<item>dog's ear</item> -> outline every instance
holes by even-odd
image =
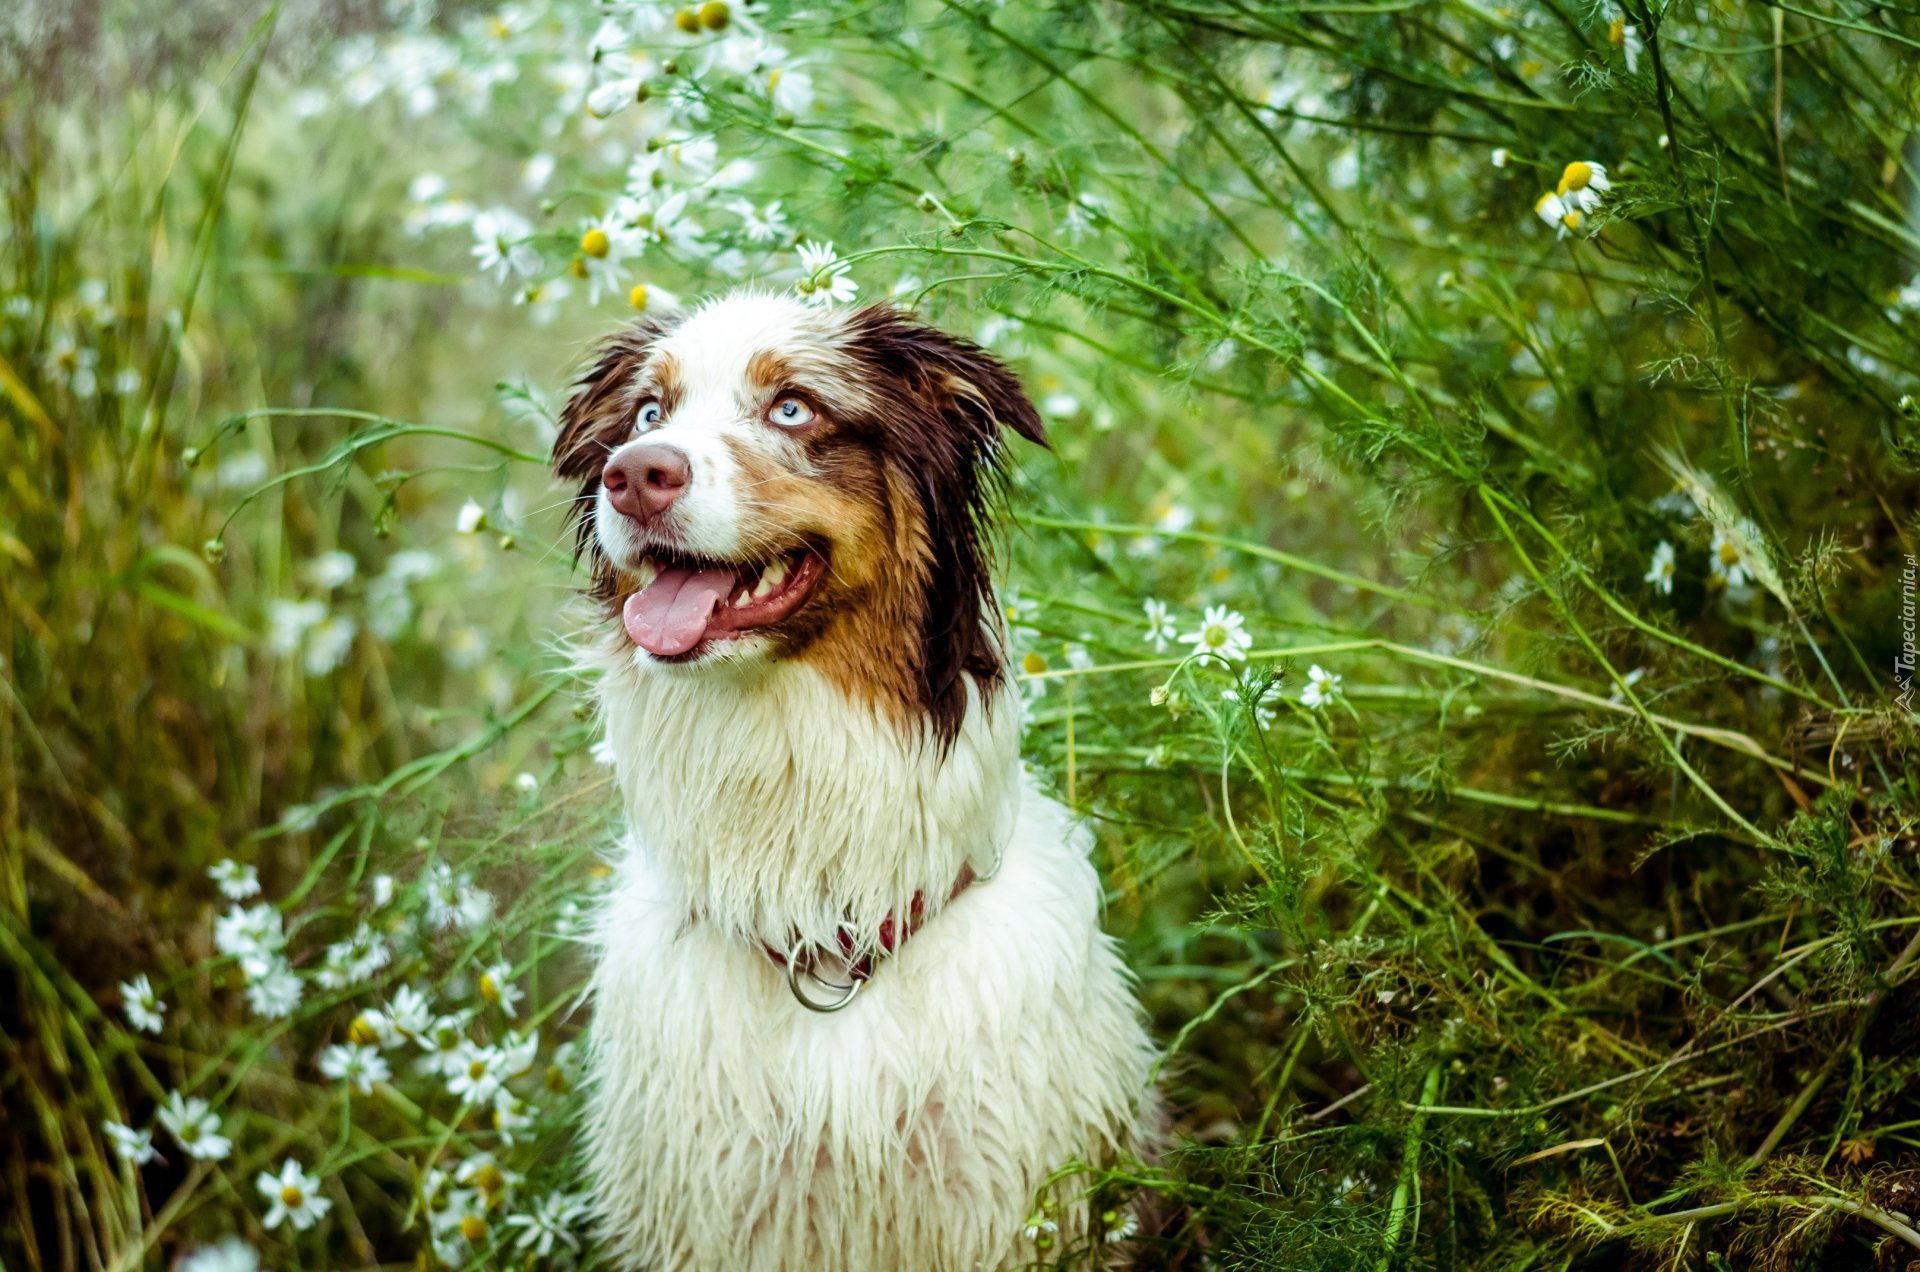
[[[1003,657],[987,610],[995,604],[988,557],[982,542],[985,518],[1002,487],[1004,468],[1003,427],[1046,447],[1044,424],[1016,377],[1001,361],[974,343],[919,322],[890,306],[871,306],[851,318],[852,348],[870,369],[873,387],[884,397],[885,450],[903,483],[915,494],[924,521],[928,556],[918,668],[921,699],[943,744],[956,737],[967,707],[965,676],[971,676],[986,690],[1004,674]]]
[[[633,430],[633,411],[639,404],[629,397],[634,377],[654,344],[671,328],[671,319],[646,316],[603,340],[594,351],[589,365],[576,382],[562,412],[552,454],[554,474],[562,480],[581,481],[589,492],[596,488],[606,458]]]

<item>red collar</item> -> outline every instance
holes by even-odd
[[[759,942],[765,955],[774,965],[785,970],[790,988],[802,1005],[814,1011],[831,1012],[846,1006],[876,969],[875,957],[893,955],[922,925],[926,916],[923,894],[916,891],[904,923],[891,913],[880,924],[878,950],[855,955],[857,947],[853,932],[844,926],[838,929],[834,939],[849,982],[842,984],[823,978],[817,971],[822,947],[797,943],[784,951],[762,938]],[[963,864],[946,899],[950,903],[980,878],[971,863]],[[802,976],[841,995],[836,1001],[810,998],[799,982]]]

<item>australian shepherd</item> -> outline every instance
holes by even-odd
[[[584,634],[629,828],[598,930],[588,1164],[604,1233],[622,1266],[647,1269],[978,1270],[1086,1257],[1126,1217],[1088,1187],[1089,1172],[1136,1154],[1152,1114],[1150,1043],[1115,943],[1098,928],[1101,894],[1083,829],[1024,773],[983,524],[1000,483],[1003,427],[1044,446],[1043,424],[1014,376],[990,354],[889,307],[822,309],[750,292],[633,325],[604,342],[567,403],[554,455],[558,477],[581,485],[579,547],[591,570],[592,621]]]

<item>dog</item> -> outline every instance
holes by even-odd
[[[824,310],[785,296],[745,291],[673,316],[643,318],[600,345],[564,408],[553,454],[557,477],[580,484],[578,550],[591,569],[582,657],[591,667],[629,828],[597,928],[585,1143],[597,1219],[617,1264],[638,1269],[991,1269],[1086,1256],[1131,1224],[1119,1203],[1091,1196],[1084,1172],[1142,1155],[1156,1114],[1149,1081],[1153,1052],[1127,970],[1097,921],[1101,895],[1084,830],[1024,772],[984,523],[1004,483],[1003,428],[1044,447],[1043,423],[1014,376],[989,353],[887,306]]]

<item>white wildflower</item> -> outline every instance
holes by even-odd
[[[255,976],[247,983],[245,994],[250,1008],[258,1017],[278,1019],[290,1016],[299,1003],[303,990],[303,984],[298,975],[284,958],[275,957]]]
[[[836,257],[831,243],[821,243],[809,240],[799,245],[798,250],[803,275],[795,288],[808,303],[823,307],[853,302],[858,292],[858,284],[848,275],[852,266]]]
[[[341,550],[332,550],[321,554],[308,562],[305,569],[305,576],[312,585],[323,590],[333,590],[343,586],[354,578],[357,572],[357,562],[351,553]]]
[[[506,1076],[502,1069],[500,1052],[495,1048],[484,1046],[468,1041],[463,1041],[453,1062],[448,1063],[447,1092],[465,1102],[477,1105],[489,1103],[505,1083]]]
[[[335,614],[327,617],[309,632],[302,661],[303,668],[309,676],[324,676],[338,668],[350,653],[358,631],[357,623],[348,616]]]
[[[153,1146],[151,1130],[136,1130],[124,1124],[110,1120],[102,1123],[102,1129],[117,1156],[124,1162],[135,1167],[143,1166],[156,1158],[157,1154]]]
[[[1252,646],[1252,637],[1245,629],[1245,621],[1242,615],[1223,606],[1213,606],[1206,610],[1200,625],[1192,631],[1180,635],[1178,639],[1191,645],[1194,654],[1216,654],[1234,661],[1244,660],[1247,651]]]
[[[1612,188],[1604,165],[1588,161],[1575,161],[1566,165],[1555,192],[1565,207],[1585,213],[1594,211],[1601,204],[1601,195]],[[1568,227],[1577,228],[1577,224]]]
[[[208,870],[209,877],[213,879],[221,893],[230,900],[243,901],[257,894],[261,891],[256,867],[242,864],[230,858],[219,861]]]
[[[481,972],[477,984],[477,993],[483,1002],[497,1007],[507,1016],[512,1017],[523,994],[512,982],[512,970],[509,964],[499,963],[488,967]]]
[[[183,1097],[178,1091],[170,1092],[156,1113],[157,1119],[187,1154],[196,1159],[214,1161],[225,1159],[232,1150],[231,1141],[221,1133],[221,1119],[201,1097]]]
[[[515,1241],[516,1248],[544,1260],[550,1257],[556,1245],[564,1245],[568,1250],[579,1251],[580,1243],[576,1234],[586,1223],[589,1207],[585,1199],[578,1194],[555,1192],[542,1196],[529,1211],[509,1215],[503,1222],[506,1227],[520,1230]]]
[[[1713,582],[1724,587],[1736,588],[1746,585],[1751,572],[1739,542],[1722,528],[1716,525],[1710,547],[1710,575]]]
[[[1676,571],[1675,549],[1671,543],[1663,540],[1656,546],[1648,570],[1642,580],[1651,584],[1663,595],[1671,595]]]
[[[387,1060],[375,1047],[353,1043],[332,1044],[322,1050],[316,1061],[317,1068],[324,1076],[342,1083],[364,1095],[371,1094],[373,1083],[386,1081],[392,1076]]]
[[[120,985],[124,1011],[130,1023],[140,1030],[150,1033],[158,1033],[163,1026],[166,1004],[160,1002],[146,975],[142,974],[133,980]]]
[[[257,1252],[239,1237],[229,1236],[214,1244],[199,1247],[179,1264],[177,1272],[260,1272],[260,1262]]]
[[[531,276],[539,271],[541,256],[529,241],[533,232],[532,226],[517,214],[505,209],[494,209],[476,214],[472,223],[474,239],[472,255],[481,271],[492,275],[497,283],[504,285],[515,275]]]
[[[262,1222],[264,1227],[270,1230],[289,1222],[296,1231],[306,1231],[328,1213],[333,1203],[319,1192],[319,1180],[309,1176],[299,1162],[289,1157],[282,1164],[278,1174],[263,1171],[256,1177],[256,1187],[261,1194],[269,1199],[270,1207]]]
[[[459,534],[474,534],[485,528],[487,521],[485,509],[477,502],[469,498],[462,506],[456,516],[455,528]]]
[[[1313,709],[1320,709],[1330,704],[1341,692],[1342,676],[1327,672],[1316,664],[1309,667],[1308,684],[1302,688],[1301,704]]]
[[[1172,641],[1177,640],[1177,625],[1167,604],[1156,599],[1149,598],[1142,603],[1147,622],[1145,638],[1157,652],[1164,652]]]

